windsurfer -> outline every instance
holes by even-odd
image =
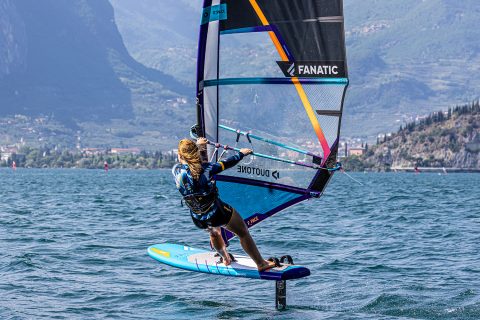
[[[174,175],[177,188],[182,195],[185,202],[190,209],[190,213],[193,221],[196,226],[209,232],[211,242],[216,251],[222,256],[225,265],[231,265],[232,257],[227,251],[225,243],[222,236],[220,227],[224,227],[238,236],[243,249],[257,265],[259,272],[275,267],[275,263],[263,259],[245,223],[237,211],[219,198],[217,189],[215,184],[214,175],[233,167],[253,151],[249,149],[241,149],[239,153],[218,162],[209,162],[206,153],[207,138],[198,138],[196,143],[188,139],[180,140],[178,148],[178,159],[180,163],[174,166],[172,171]]]

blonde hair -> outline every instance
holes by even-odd
[[[190,170],[191,174],[194,179],[198,181],[203,170],[202,163],[199,150],[195,142],[188,139],[184,139],[179,142],[178,147],[178,153],[182,159],[186,161]]]

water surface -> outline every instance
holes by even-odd
[[[252,233],[264,255],[292,254],[297,263],[308,266],[313,273],[310,277],[288,283],[288,310],[280,312],[274,309],[274,282],[231,278],[192,273],[161,265],[147,256],[146,249],[151,244],[166,242],[181,243],[197,247],[208,247],[208,235],[194,227],[174,188],[169,171],[111,171],[107,174],[99,170],[16,170],[0,169],[0,319],[197,319],[480,319],[480,175],[394,174],[353,174],[364,186],[355,184],[344,175],[337,174],[322,199],[300,204],[254,228]],[[242,252],[236,239],[231,246],[232,253]]]

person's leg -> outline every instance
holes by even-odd
[[[219,227],[210,227],[212,228],[208,228],[209,234],[210,232],[210,240],[214,248],[223,258],[224,263],[226,266],[230,265],[232,261],[231,260],[230,256],[227,251],[225,243],[221,234],[221,231]]]
[[[264,260],[259,251],[245,223],[239,214],[234,209],[229,223],[225,226],[228,230],[234,233],[239,237],[241,245],[244,250],[254,261],[257,265],[259,271],[263,271],[274,266],[275,265]]]

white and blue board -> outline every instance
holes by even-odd
[[[286,264],[282,264],[282,266],[273,268],[263,272],[259,272],[253,260],[248,257],[235,255],[236,262],[232,262],[229,266],[219,262],[219,257],[215,256],[215,252],[174,244],[165,243],[151,246],[148,249],[149,256],[162,263],[173,267],[196,272],[234,277],[241,277],[254,279],[273,280],[289,280],[302,278],[310,275],[310,271],[307,267]]]

